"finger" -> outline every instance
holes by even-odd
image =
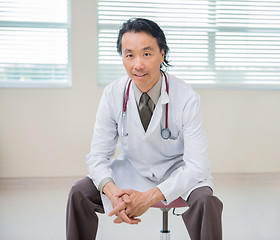
[[[127,203],[127,204],[131,202],[131,200],[129,196],[125,194],[125,195],[122,196],[122,200],[126,203]]]
[[[141,222],[141,219],[139,218],[134,218],[135,221],[137,221],[137,223]]]
[[[122,190],[115,195],[116,197],[120,197],[126,194],[129,195],[132,193],[131,189],[124,189]]]
[[[132,224],[137,224],[142,221],[141,220],[141,219],[131,219],[131,221],[127,224],[134,225]],[[117,224],[120,224],[125,222],[119,217],[117,217],[113,222]]]
[[[137,224],[142,221],[140,220],[142,219],[137,218],[130,218],[132,222],[130,223],[133,224]]]
[[[125,222],[130,224],[131,223],[131,219],[128,217],[124,211],[121,211],[118,216],[119,217]]]
[[[130,218],[125,214],[125,211],[122,211],[119,215],[119,217],[121,217],[123,221],[129,224],[137,224],[142,220],[138,219]]]
[[[128,206],[125,210],[126,215],[131,218],[132,217],[137,217],[140,215],[137,216],[135,209],[136,208],[129,207]]]
[[[116,218],[116,220],[115,218],[113,222],[117,224],[119,224],[125,222],[119,217]]]
[[[108,216],[118,215],[119,212],[125,209],[126,205],[125,202],[122,203],[116,206],[113,210],[109,212]]]

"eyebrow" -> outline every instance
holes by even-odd
[[[132,52],[132,50],[128,49],[124,49],[123,52]]]
[[[145,47],[141,50],[144,51],[149,50],[153,50],[155,49],[150,46],[146,46],[148,47]],[[134,51],[130,49],[126,49],[122,52],[132,52]]]
[[[145,51],[146,50],[153,50],[155,49],[149,46],[146,47],[142,49]]]

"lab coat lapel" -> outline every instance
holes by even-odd
[[[156,128],[160,123],[163,113],[165,116],[165,106],[169,101],[169,96],[166,91],[166,84],[164,80],[162,82],[161,91],[161,95],[157,103],[154,111],[150,122],[146,133],[146,136],[150,135]]]

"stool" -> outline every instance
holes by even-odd
[[[187,207],[187,203],[180,197],[178,198],[172,202],[170,204],[166,205],[161,202],[158,202],[151,207],[158,208],[160,208],[162,212],[162,228],[160,236],[160,240],[170,240],[170,231],[168,228],[168,213],[171,208],[176,208]]]

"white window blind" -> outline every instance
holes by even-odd
[[[0,0],[0,87],[64,87],[71,86],[70,41],[70,0]]]
[[[192,0],[138,0],[134,1],[122,0],[97,0],[98,22],[98,81],[100,85],[105,85],[119,77],[125,74],[121,59],[116,50],[116,41],[119,28],[123,22],[133,17],[143,17],[156,21],[165,33],[170,50],[169,61],[172,66],[167,70],[189,83],[198,87],[247,88],[275,89],[280,87],[280,0],[229,1],[225,0],[208,1]]]

